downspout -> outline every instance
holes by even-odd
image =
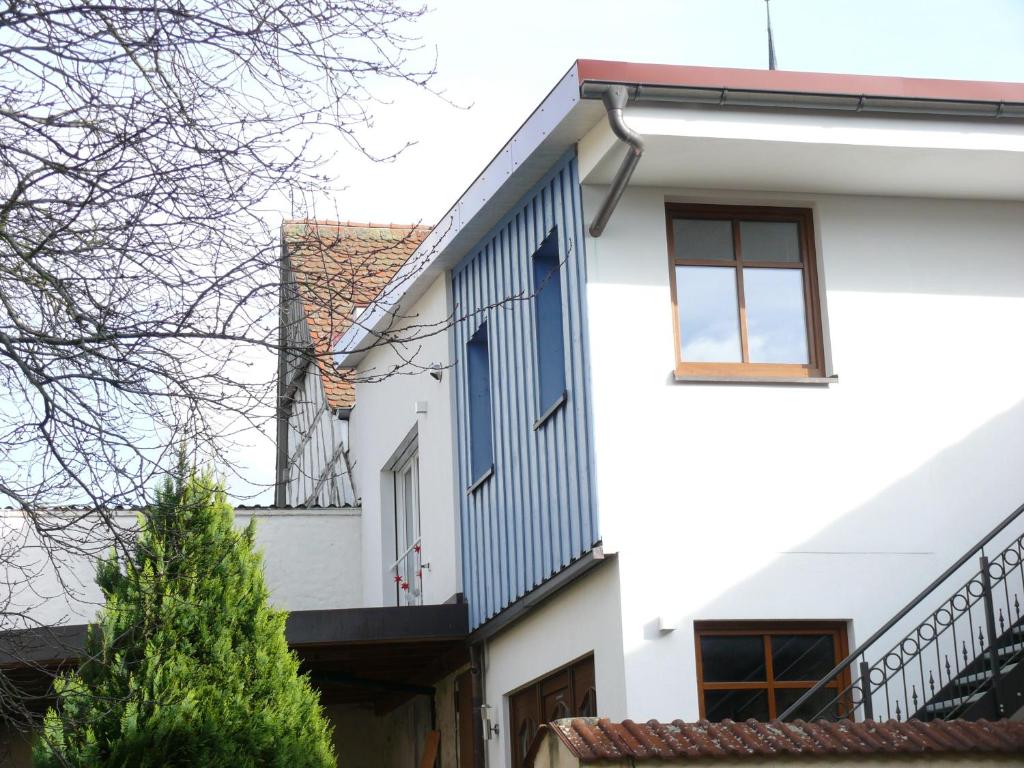
[[[485,697],[483,686],[485,673],[483,653],[484,643],[477,643],[470,646],[470,656],[472,691],[472,710],[475,715],[473,733],[473,768],[486,768],[485,744],[482,710],[484,705]]]
[[[279,276],[279,293],[278,356],[276,418],[276,455],[274,505],[279,508],[287,506],[288,466],[289,451],[288,440],[289,433],[288,424],[289,419],[285,397],[286,381],[289,371],[286,352],[287,328],[286,270],[287,248],[282,224],[280,247]]]
[[[601,236],[629,181],[644,151],[644,144],[641,136],[627,126],[623,117],[623,110],[629,99],[629,90],[624,85],[610,85],[601,96],[607,111],[609,124],[615,136],[627,145],[627,152],[612,182],[605,199],[589,228],[589,233],[596,238]]]

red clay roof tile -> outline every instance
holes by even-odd
[[[675,759],[766,757],[783,755],[821,757],[855,754],[868,755],[929,755],[967,753],[1024,754],[1024,722],[955,721],[859,722],[759,722],[752,720],[740,723],[730,721],[685,723],[681,721],[637,723],[629,720],[619,723],[597,718],[575,718],[556,721],[543,726],[535,746],[544,732],[554,733],[583,764],[611,760],[656,761]]]
[[[354,308],[368,306],[415,250],[430,231],[428,227],[403,224],[294,220],[282,224],[282,241],[293,272],[305,313],[328,403],[331,408],[347,408],[354,405],[354,385],[345,371],[334,368],[331,347],[352,324]]]

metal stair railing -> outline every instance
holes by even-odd
[[[932,716],[931,701],[947,696],[955,697],[944,717],[952,718],[990,691],[997,717],[1007,716],[1001,698],[1001,672],[1010,661],[1024,663],[1024,623],[1021,616],[1021,603],[1024,599],[1024,533],[1019,536],[990,561],[982,549],[1004,531],[1024,513],[1022,504],[987,534],[780,715],[779,720],[792,719],[796,714],[808,721],[824,717],[871,720],[884,712],[885,719]],[[876,645],[907,617],[921,608],[927,600],[979,553],[979,569],[934,610],[885,652],[875,655]],[[1020,637],[1020,648],[1010,642],[1008,655],[1003,646],[1007,636]],[[832,697],[823,703],[822,692]],[[1010,581],[1014,572],[1021,578]]]

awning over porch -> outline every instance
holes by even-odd
[[[468,614],[466,604],[462,604],[294,612],[289,616],[286,633],[290,644],[297,652],[324,704],[370,704],[379,712],[386,712],[415,695],[433,693],[431,685],[468,662]]]
[[[372,705],[378,712],[386,712],[413,696],[433,693],[430,686],[468,661],[468,612],[464,602],[443,605],[299,611],[289,614],[286,627],[287,640],[300,658],[302,672],[308,672],[325,705],[355,703]],[[18,688],[43,703],[55,673],[80,662],[84,654],[87,625],[72,625],[57,627],[42,627],[0,634],[0,669]]]

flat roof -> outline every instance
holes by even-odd
[[[289,611],[286,624],[286,635],[289,645],[295,648],[310,646],[362,643],[437,641],[464,641],[468,635],[468,609],[466,603],[449,603],[436,605]],[[84,653],[87,634],[87,624],[59,625],[0,632],[0,669],[23,666],[28,664],[55,665],[77,662]]]
[[[387,712],[412,696],[430,693],[433,683],[468,662],[468,607],[464,602],[438,605],[292,611],[288,616],[285,631],[289,646],[299,656],[302,672],[308,672],[324,704],[372,704],[378,712]],[[87,624],[34,628],[0,633],[0,670],[32,705],[41,708],[49,702],[54,674],[79,663],[85,654]]]

